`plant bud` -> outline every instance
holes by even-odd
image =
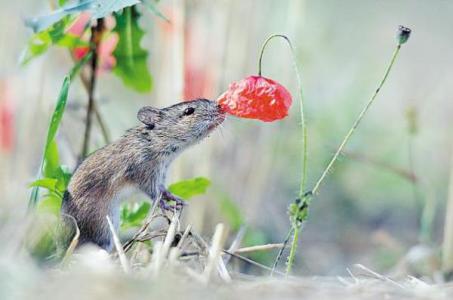
[[[411,29],[408,28],[401,25],[400,25],[398,29],[397,39],[400,46],[401,45],[405,43],[406,43],[409,38],[411,33]]]

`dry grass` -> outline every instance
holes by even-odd
[[[226,228],[220,224],[215,229],[210,241],[205,240],[188,226],[182,229],[176,215],[170,217],[170,225],[158,233],[153,231],[153,223],[162,216],[156,215],[136,238],[139,242],[129,243],[129,251],[125,252],[117,239],[115,246],[118,252],[111,255],[100,249],[93,246],[80,247],[71,255],[67,256],[63,264],[53,267],[38,267],[25,251],[10,251],[0,254],[0,299],[174,299],[349,299],[450,299],[453,295],[453,283],[437,285],[412,277],[397,281],[360,265],[353,266],[347,277],[286,277],[277,275],[272,278],[268,276],[254,276],[242,273],[227,262],[240,258],[245,262],[251,262],[238,254],[253,251],[265,251],[281,245],[264,245],[251,248],[241,248],[237,241],[235,247],[229,247],[233,252],[225,251]],[[18,235],[6,242],[17,245]],[[152,248],[142,241],[153,240]],[[233,253],[230,260],[226,259],[229,255],[224,253]],[[0,238],[5,233],[0,231]]]

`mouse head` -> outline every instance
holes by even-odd
[[[180,148],[187,146],[201,140],[205,137],[214,129],[223,122],[225,118],[225,114],[220,107],[215,101],[204,99],[195,99],[197,100],[188,101],[180,103],[161,109],[146,106],[140,109],[137,115],[138,120],[146,126],[146,130],[153,132],[155,137],[160,137],[162,141]]]

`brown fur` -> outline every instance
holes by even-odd
[[[138,114],[138,119],[145,124],[130,129],[118,140],[98,150],[84,160],[74,173],[64,197],[62,208],[62,213],[74,216],[81,233],[79,244],[92,242],[109,251],[112,247],[111,236],[105,216],[110,216],[117,229],[119,225],[119,204],[122,192],[127,188],[133,188],[141,190],[153,200],[169,192],[162,190],[169,165],[178,154],[191,145],[203,139],[217,126],[224,120],[224,114],[213,100],[198,99],[192,101],[184,102],[162,109],[147,107],[142,108]]]

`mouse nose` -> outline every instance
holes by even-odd
[[[217,104],[216,107],[218,112],[223,113],[221,114],[225,113],[225,111],[221,105],[219,104]]]

